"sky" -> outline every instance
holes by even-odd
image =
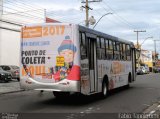
[[[105,14],[110,12],[114,14],[107,15],[102,18],[95,28],[95,30],[97,30],[126,40],[133,41],[135,44],[137,40],[136,32],[135,34],[134,30],[146,30],[146,32],[139,33],[139,41],[140,45],[146,38],[147,39],[144,43],[143,42],[142,49],[150,50],[154,50],[154,44],[153,40],[160,40],[160,6],[160,0],[103,0],[100,2],[89,3],[89,7],[94,9],[89,11],[89,17],[94,16],[97,22],[104,14]],[[35,9],[46,9],[46,16],[63,22],[76,23],[76,24],[85,25],[85,9],[79,9],[86,4],[80,2],[83,0],[15,0],[15,1],[17,5],[19,1],[24,2],[24,3],[35,7]],[[156,49],[160,54],[160,41],[157,41]],[[7,3],[9,4],[11,0],[6,0],[6,5]],[[90,25],[91,30],[93,26],[94,25]],[[148,39],[148,37],[154,37],[149,39]]]

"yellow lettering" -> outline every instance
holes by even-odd
[[[59,26],[56,26],[56,34],[59,35]]]
[[[26,72],[31,74],[31,76],[44,74],[50,72],[50,71],[47,67],[43,66],[31,66],[27,67],[28,72]],[[25,70],[23,67],[21,71],[22,76],[26,76],[27,75]],[[45,70],[46,69],[48,70]]]
[[[52,25],[49,30],[50,35],[55,35],[55,29]]]
[[[49,35],[48,32],[48,27],[44,27],[43,30],[43,36],[48,36]]]
[[[61,35],[63,35],[64,34],[65,26],[61,26]]]

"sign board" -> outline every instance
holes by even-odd
[[[60,56],[57,56],[56,59],[56,66],[64,66],[64,57]]]

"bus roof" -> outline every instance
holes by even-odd
[[[92,29],[79,25],[79,29],[82,31],[90,33],[96,35],[100,37],[102,37],[113,40],[114,41],[116,41],[124,43],[131,45],[131,47],[135,48],[134,47],[134,43],[130,41],[118,38],[118,37],[113,36],[106,34],[102,32],[97,31],[93,29]]]

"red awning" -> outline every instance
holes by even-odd
[[[59,23],[61,22],[47,17],[46,18],[46,23]]]

